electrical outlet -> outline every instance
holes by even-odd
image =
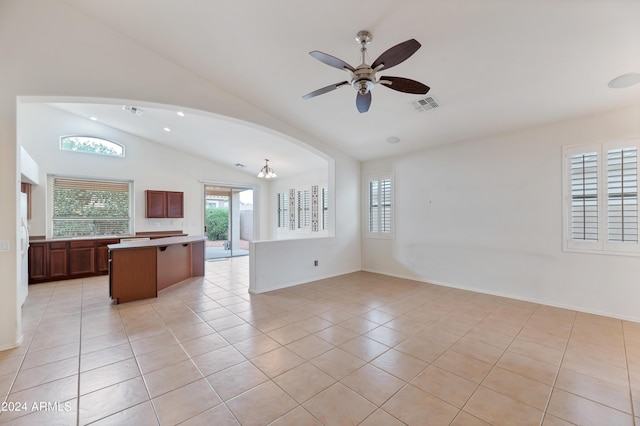
[[[0,252],[6,252],[10,251],[10,241],[8,240],[1,240],[0,243]]]
[[[316,266],[317,267],[319,263],[318,260],[314,260],[314,266]]]

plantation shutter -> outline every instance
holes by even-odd
[[[324,187],[322,189],[322,229],[324,230],[328,229],[328,188]]]
[[[282,192],[277,194],[277,208],[278,212],[277,225],[280,228],[287,228],[289,219],[288,210],[289,205],[288,196],[287,192]]]
[[[391,232],[391,179],[383,179],[380,183],[380,198],[381,202],[380,215],[380,232],[386,233]]]
[[[608,150],[607,156],[607,216],[608,242],[638,242],[638,166],[637,147]]]
[[[297,212],[297,228],[305,228],[309,227],[310,223],[310,191],[308,190],[297,191],[297,203],[298,207]]]
[[[371,180],[369,183],[369,232],[379,232],[379,180]]]
[[[594,241],[598,241],[598,173],[597,166],[598,156],[596,152],[575,154],[571,158],[571,168],[570,172],[571,190],[571,211],[570,215],[571,229],[571,237],[573,240]]]
[[[391,234],[392,230],[392,182],[390,177],[376,177],[369,180],[368,190],[369,200],[369,232],[380,234]]]

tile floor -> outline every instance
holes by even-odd
[[[192,279],[161,292],[157,299],[118,305],[109,303],[106,277],[33,285],[23,310],[24,344],[18,349],[0,352],[0,401],[4,401],[0,423],[14,425],[174,425],[432,425],[627,425],[640,424],[640,324],[368,273],[356,273],[260,295],[248,295],[248,258],[207,262],[205,279]]]

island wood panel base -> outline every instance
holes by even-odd
[[[157,248],[157,289],[161,290],[171,285],[191,277],[191,248],[189,244],[178,244],[176,245],[165,246]]]
[[[157,259],[155,247],[145,247],[143,248],[133,248],[125,250],[118,250],[110,252],[110,272],[109,277],[110,293],[110,297],[118,303],[122,303],[150,298],[157,297],[157,286],[156,281]]]
[[[173,237],[151,241],[127,243],[109,246],[111,257],[110,292],[111,298],[120,303],[156,297],[158,291],[194,276],[204,276],[204,237]],[[127,297],[121,298],[122,288],[132,285],[142,279],[141,274],[145,277],[140,286],[145,288],[137,291],[134,298]],[[139,278],[123,277],[126,270],[130,271],[129,275],[137,273]],[[144,257],[135,251],[146,250]],[[122,260],[128,258],[128,253],[137,259]],[[153,261],[146,257],[153,257]],[[117,265],[120,261],[123,265]]]

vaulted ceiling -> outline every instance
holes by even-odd
[[[620,90],[607,87],[608,81],[622,74],[640,71],[640,1],[634,0],[387,0],[352,1],[248,0],[244,1],[202,0],[112,0],[106,1],[64,0],[67,4],[198,75],[209,80],[310,135],[334,145],[355,158],[364,161],[532,126],[640,103],[640,84]],[[427,111],[417,111],[411,103],[425,96],[400,93],[376,84],[370,111],[361,115],[355,108],[356,91],[350,85],[305,101],[303,94],[348,79],[347,72],[322,64],[307,53],[317,49],[357,66],[360,62],[359,46],[353,37],[361,29],[372,31],[373,39],[369,46],[369,63],[390,47],[413,37],[423,45],[414,55],[385,74],[415,79],[431,86],[430,95],[440,106]],[[399,143],[386,143],[388,137],[399,137]]]

